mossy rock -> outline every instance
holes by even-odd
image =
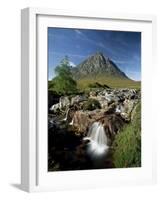
[[[101,106],[98,100],[94,99],[88,99],[88,101],[86,101],[83,105],[83,110],[87,110],[91,111],[97,109],[101,109]]]

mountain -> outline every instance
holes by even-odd
[[[74,79],[78,80],[86,78],[94,79],[101,76],[105,77],[109,78],[108,77],[125,79],[129,79],[124,72],[122,72],[114,62],[108,58],[105,58],[105,57],[102,53],[98,52],[93,55],[89,57],[81,63],[75,67],[72,68],[72,72]]]

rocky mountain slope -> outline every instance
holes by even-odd
[[[81,63],[72,69],[72,71],[74,79],[78,80],[84,78],[95,78],[103,76],[112,77],[114,78],[129,79],[124,72],[121,71],[113,61],[108,58],[105,58],[105,57],[102,53],[98,52],[97,53],[89,57]]]

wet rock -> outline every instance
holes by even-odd
[[[69,97],[65,96],[62,96],[61,98],[60,96],[59,103],[54,104],[50,107],[50,111],[52,111],[53,113],[57,113],[56,112],[61,110],[64,109],[68,108],[70,106],[70,102]]]
[[[71,105],[73,105],[81,102],[84,101],[88,100],[87,96],[85,95],[77,95],[71,98]]]
[[[114,137],[118,132],[121,128],[125,122],[124,121],[120,114],[118,114],[114,113],[115,107],[111,107],[111,111],[109,110],[108,112],[102,109],[102,110],[86,111],[79,111],[75,112],[73,119],[72,125],[76,132],[82,135],[86,136],[87,133],[90,127],[94,122],[99,121],[102,123],[105,128],[107,134],[109,138],[114,138]]]
[[[109,105],[105,113],[106,114],[111,114],[116,112],[116,105],[118,104],[115,103],[113,103]]]
[[[60,104],[58,103],[53,105],[52,105],[50,109],[50,111],[53,111],[51,112],[56,113],[60,108]]]
[[[61,109],[68,107],[69,107],[70,103],[70,100],[68,96],[63,96],[61,97],[60,98],[59,102],[60,106],[60,110]]]
[[[78,133],[85,134],[87,130],[87,129],[89,126],[93,121],[90,116],[89,113],[84,111],[85,112],[81,111],[77,111],[74,113],[73,120],[73,126],[76,130]]]
[[[131,115],[132,111],[134,108],[137,102],[138,101],[126,99],[125,100],[123,103],[123,105],[120,113],[123,119],[127,120],[125,121],[130,121],[131,119]]]
[[[103,118],[99,120],[103,125],[106,133],[109,139],[110,137],[111,141],[113,140],[116,134],[120,131],[124,124],[125,123],[120,115],[112,114],[110,114],[103,117]]]
[[[77,111],[74,113],[73,120],[73,124],[72,124],[75,129],[81,134],[86,135],[87,133],[87,131],[91,124],[96,121],[100,118],[104,116],[104,110],[97,109],[99,110],[90,111],[86,111],[80,110],[82,111]]]

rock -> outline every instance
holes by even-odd
[[[53,111],[51,112],[55,113],[59,110],[65,109],[69,107],[70,106],[70,102],[69,97],[65,96],[62,96],[61,98],[60,96],[59,103],[57,103],[51,106],[50,111]]]
[[[107,103],[118,102],[119,101],[119,97],[117,95],[111,94],[106,93],[105,95],[105,99],[109,102]]]
[[[110,105],[105,113],[106,114],[111,114],[116,112],[116,103],[114,103],[110,104]]]
[[[111,103],[116,102],[120,99],[118,97],[111,94],[111,92],[107,91],[109,92],[105,92],[95,93],[93,91],[91,95],[90,93],[90,98],[95,99],[98,101],[99,101],[100,104],[102,109],[106,109],[104,110],[108,109],[108,107]]]
[[[76,131],[77,131],[81,134],[86,135],[87,133],[87,131],[91,124],[96,121],[100,118],[104,116],[104,111],[99,109],[100,110],[88,111],[77,111],[75,112],[72,120],[72,124]]]
[[[79,132],[79,134],[83,134],[85,137],[88,131],[88,130],[92,124],[93,123],[97,121],[100,121],[103,125],[105,128],[106,134],[107,134],[109,138],[113,138],[121,128],[123,126],[124,122],[120,115],[118,115],[114,113],[111,114],[110,112],[108,113],[103,110],[104,109],[98,109],[100,110],[88,111],[75,111],[73,119],[72,124],[75,129],[76,132]]]
[[[87,100],[87,96],[83,95],[77,95],[71,98],[71,105],[73,105],[77,103],[79,103],[83,101],[86,101]]]
[[[76,111],[74,114],[72,121],[73,119],[73,126],[76,130],[78,133],[85,134],[87,130],[87,129],[92,122],[92,118],[91,120],[88,113],[84,111],[85,112],[81,111]]]
[[[98,101],[99,102],[102,109],[107,109],[108,107],[108,102],[104,97],[100,96],[90,96],[90,99],[94,99]]]
[[[117,105],[115,111],[115,112],[120,114],[122,118],[126,121],[130,121],[131,119],[131,115],[132,111],[134,108],[137,101],[133,100],[125,99],[126,100],[122,103]]]
[[[96,98],[97,96],[97,92],[95,91],[90,91],[89,96],[91,98]]]
[[[101,106],[99,101],[95,98],[89,98],[88,101],[84,102],[83,106],[83,110],[86,111],[86,110],[93,111],[91,110],[101,109]]]
[[[105,99],[103,98],[101,98],[98,100],[101,106],[101,108],[105,110],[108,109],[109,102]]]
[[[127,122],[131,121],[131,115],[132,111],[134,108],[140,97],[140,92],[133,89],[128,89],[124,88],[126,89],[108,89],[98,90],[90,92],[88,99],[87,96],[83,94],[74,96],[75,97],[70,98],[67,96],[61,97],[59,103],[55,104],[51,107],[51,110],[59,115],[57,111],[62,110],[60,109],[66,110],[64,109],[69,110],[68,115],[65,119],[67,118],[67,124],[70,125],[70,128],[73,128],[76,133],[85,135],[86,134],[89,127],[92,123],[100,119],[100,118],[109,116],[114,115],[116,116],[114,121],[114,117],[109,121],[108,119],[108,122],[112,121],[114,124],[116,119],[118,122],[120,117],[123,121]],[[91,100],[97,100],[100,105],[97,107],[98,106],[91,107],[94,109],[84,109],[84,105],[86,105],[90,99],[92,103],[93,101]],[[114,126],[110,125],[108,129],[109,130],[116,130],[116,128],[109,128]],[[115,134],[113,133],[117,131],[111,131],[113,132],[107,134]]]
[[[121,106],[122,113],[126,113],[128,112],[122,110],[124,110],[123,108],[124,106],[126,111],[127,110],[127,105],[125,104],[129,104],[130,107],[132,105],[130,105],[133,100],[134,101],[135,101],[140,98],[140,91],[137,91],[133,89],[128,89],[124,88],[126,89],[106,89],[94,91],[92,91],[89,93],[89,97],[88,97],[85,95],[77,95],[71,98],[67,96],[62,97],[59,99],[59,103],[53,105],[50,109],[51,111],[55,112],[59,109],[65,109],[69,107],[73,107],[77,108],[74,110],[79,110],[81,109],[84,102],[90,100],[88,99],[93,99],[97,100],[100,104],[101,105],[101,109],[108,110],[109,105],[113,103],[114,103],[117,105],[116,112],[120,112],[120,104]],[[126,101],[130,101],[128,102],[126,103]],[[130,109],[129,107],[128,110]]]
[[[103,125],[106,133],[109,139],[110,138],[112,140],[113,140],[115,136],[120,130],[123,127],[124,123],[124,122],[120,115],[112,114],[110,114],[103,117],[103,118],[99,120]]]
[[[53,111],[51,112],[55,113],[59,110],[57,109],[60,109],[60,104],[58,103],[53,105],[52,105],[50,109],[50,111]]]
[[[65,96],[61,96],[63,97],[60,97],[59,103],[60,105],[60,109],[64,108],[69,107],[70,103],[69,97]]]
[[[122,104],[118,104],[115,109],[115,111],[118,115],[119,114],[121,113],[123,109],[123,105]]]

